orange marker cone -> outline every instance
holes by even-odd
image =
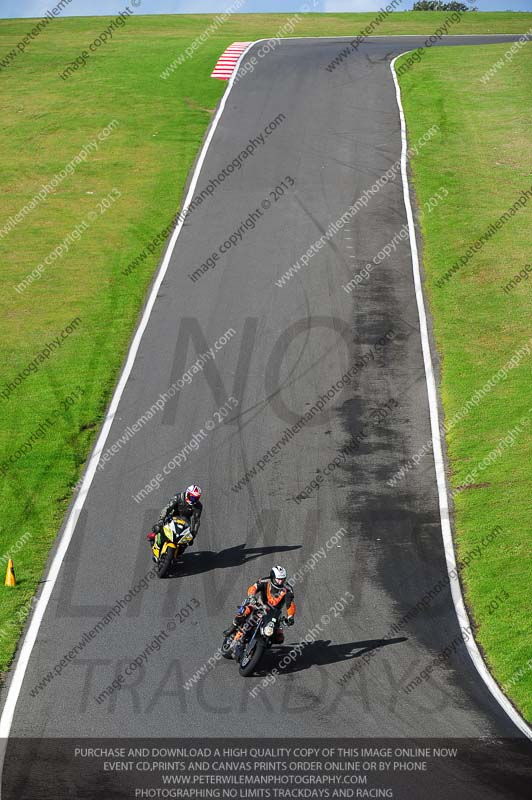
[[[6,573],[5,582],[5,586],[12,587],[16,586],[16,580],[14,570],[14,566],[11,557],[8,562]]]

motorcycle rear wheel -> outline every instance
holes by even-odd
[[[251,676],[259,664],[266,648],[261,642],[257,642],[251,654],[251,655],[244,653],[244,654],[240,661],[239,668],[239,674],[243,677],[247,677]]]

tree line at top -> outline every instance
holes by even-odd
[[[476,7],[469,6],[457,0],[453,0],[450,2],[444,2],[441,0],[417,0],[414,4],[412,10],[415,11],[458,11],[462,12],[473,11],[477,11]]]

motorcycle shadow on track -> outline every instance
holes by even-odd
[[[399,637],[392,639],[376,639],[340,644],[332,643],[332,640],[317,640],[309,644],[299,643],[304,645],[300,654],[286,666],[282,668],[282,673],[289,674],[305,670],[315,666],[323,666],[359,658],[372,651],[390,645],[398,644],[407,641],[407,637]],[[295,645],[285,644],[281,646],[276,646],[274,651],[268,655],[270,660],[280,662],[287,656]],[[256,677],[261,677],[267,675],[274,664],[270,663],[255,672]]]
[[[302,545],[292,545],[262,546],[247,548],[245,542],[239,545],[231,547],[221,551],[197,551],[190,549],[181,557],[179,566],[170,577],[176,577],[193,576],[221,569],[234,568],[244,566],[249,562],[261,557],[300,549]]]

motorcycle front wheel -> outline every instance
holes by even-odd
[[[233,636],[228,636],[230,637],[225,637],[221,646],[221,653],[223,657],[229,660],[233,658],[233,654],[230,646],[232,641]]]
[[[240,661],[239,668],[239,674],[243,677],[251,676],[259,664],[266,648],[260,641],[257,641],[250,653],[246,648]]]
[[[158,567],[158,577],[162,579],[166,577],[170,570],[172,563],[174,559],[174,553],[173,548],[168,548],[163,558],[159,560]]]

